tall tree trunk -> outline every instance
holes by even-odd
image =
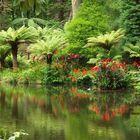
[[[72,0],[72,17],[74,18],[75,17],[78,10],[80,6],[82,0]]]
[[[13,44],[12,46],[12,50],[13,64],[13,70],[16,70],[18,68],[17,57],[18,48],[17,44]]]

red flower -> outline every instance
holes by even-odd
[[[100,63],[104,63],[104,60],[100,60]]]
[[[111,119],[112,118],[116,117],[116,111],[112,111],[111,115]]]
[[[104,120],[104,115],[102,113],[100,116],[101,121],[102,120]]]
[[[94,72],[97,72],[99,70],[99,66],[93,66],[95,67],[91,67],[90,70]]]
[[[48,54],[47,58],[48,57],[49,60],[51,58],[51,54]]]
[[[76,75],[80,70],[79,69],[74,69],[73,71]]]
[[[140,64],[136,61],[134,61],[133,64],[134,66],[139,67],[140,67]]]
[[[54,54],[58,54],[57,50],[56,52],[55,50]]]
[[[63,55],[62,54],[61,59],[64,60],[65,56]]]
[[[108,58],[104,61],[107,63],[111,61],[110,60],[112,59]]]
[[[84,69],[82,72],[83,75],[86,75],[87,73],[86,69],[85,71]]]
[[[109,116],[106,111],[104,115],[105,115],[105,120],[109,122],[110,120]]]

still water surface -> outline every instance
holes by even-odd
[[[110,93],[96,93],[92,91],[78,89],[74,87],[69,88],[61,87],[44,87],[46,88],[38,87],[16,87],[8,85],[4,86],[0,85],[0,129],[6,129],[8,133],[23,130],[29,134],[28,136],[24,136],[21,140],[140,140],[140,113],[139,98],[139,94],[130,92],[128,93],[124,92]]]

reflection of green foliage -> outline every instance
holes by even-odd
[[[117,137],[122,140],[125,135],[125,133],[128,129],[124,127],[124,120],[118,115],[111,123],[107,123],[101,122],[99,116],[96,116],[96,114],[88,110],[88,106],[93,103],[97,103],[102,110],[107,107],[112,108],[118,107],[123,104],[132,104],[135,100],[135,94],[131,94],[127,93],[121,94],[117,92],[113,93],[102,93],[104,94],[97,93],[97,94],[90,91],[74,88],[69,89],[68,87],[54,87],[50,86],[46,88],[32,86],[28,87],[24,87],[5,85],[1,85],[0,88],[0,106],[3,99],[5,99],[4,106],[0,108],[0,112],[1,116],[0,123],[1,126],[5,126],[15,131],[18,129],[20,130],[21,127],[29,133],[29,139],[36,139],[34,138],[43,139],[49,139],[53,137],[55,139],[57,136],[57,139],[61,138],[61,140],[64,135],[66,139],[71,140],[82,140],[103,139],[107,140],[111,138],[113,139]],[[85,99],[82,97],[88,97],[82,95],[88,95],[90,98],[90,100]],[[14,114],[11,115],[11,111],[17,111],[17,116]],[[10,123],[6,123],[7,118]],[[2,98],[2,95],[5,96],[5,98]],[[126,101],[128,99],[129,103]]]
[[[140,120],[140,107],[135,107],[135,109],[134,109],[132,114],[129,119],[124,121],[125,128],[127,131],[127,133],[131,133],[130,138],[135,139],[136,139],[136,136],[139,135],[140,135],[140,122],[139,124]]]

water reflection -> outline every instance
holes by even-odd
[[[4,86],[0,85],[0,124],[1,128],[6,128],[8,132],[12,132],[21,130],[25,130],[30,135],[24,139],[33,140],[94,140],[92,139],[100,140],[104,139],[105,140],[140,140],[140,135],[139,131],[140,127],[139,123],[140,119],[140,107],[135,103],[136,99],[138,102],[138,97],[136,93],[125,93],[127,92],[119,93],[97,93],[92,91],[82,90],[74,87],[70,88],[60,87],[49,87],[45,88],[39,87],[14,87],[8,85]]]

